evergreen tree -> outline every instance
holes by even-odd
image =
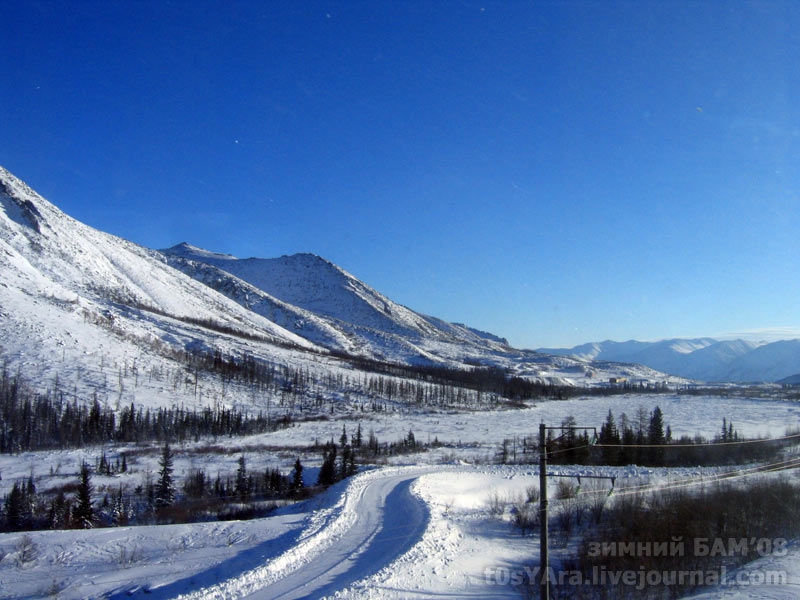
[[[6,498],[5,505],[5,511],[6,529],[9,531],[17,531],[22,529],[25,507],[25,498],[21,486],[15,482],[10,493]]]
[[[323,486],[327,486],[331,485],[337,481],[336,476],[336,465],[337,449],[335,443],[329,442],[323,452],[323,462],[318,475],[317,485]]]
[[[113,506],[111,512],[112,525],[115,526],[127,525],[129,517],[127,507],[124,499],[122,483],[120,484],[118,489],[114,496]]]
[[[379,441],[376,435],[372,429],[370,429],[367,446],[369,451],[369,454],[373,456],[377,456],[380,450],[380,446]]]
[[[88,529],[93,527],[94,519],[94,511],[92,498],[93,488],[91,481],[91,471],[89,465],[84,461],[81,466],[79,486],[76,495],[76,505],[73,511],[73,527],[78,528]]]
[[[340,463],[337,474],[337,480],[345,479],[350,473],[350,466],[352,463],[352,450],[349,444],[347,444],[342,447],[340,458]]]
[[[599,443],[602,445],[601,452],[603,464],[608,465],[614,465],[618,464],[619,454],[619,445],[621,441],[620,435],[613,415],[611,410],[609,410],[606,420],[601,427],[598,439]]]
[[[155,508],[164,508],[173,504],[175,497],[175,492],[174,483],[172,475],[173,471],[174,456],[168,443],[165,443],[159,463],[160,470],[159,473],[159,479],[156,486],[154,500]]]
[[[304,486],[302,474],[303,470],[303,467],[298,456],[296,460],[294,467],[291,487],[294,494],[298,494],[302,490]]]
[[[635,448],[628,447],[637,443],[636,434],[633,429],[630,420],[624,411],[620,416],[620,423],[619,427],[621,439],[621,444],[618,459],[618,464],[622,465],[635,464],[637,457],[637,453]]]
[[[250,482],[248,478],[246,466],[245,456],[241,455],[238,461],[236,484],[236,492],[238,495],[240,500],[244,502],[249,498],[250,492]]]
[[[651,414],[648,428],[647,443],[651,446],[664,446],[666,441],[664,429],[663,415],[660,408],[656,406]],[[651,464],[658,466],[663,465],[664,461],[664,451],[663,447],[649,447],[648,457]]]
[[[50,529],[63,529],[69,526],[71,515],[71,506],[64,493],[61,489],[55,498],[51,502],[48,514],[48,524]]]

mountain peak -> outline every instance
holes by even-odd
[[[0,194],[3,199],[3,210],[9,218],[18,224],[31,229],[37,233],[41,233],[41,227],[44,223],[44,219],[33,199],[38,197],[29,187],[0,165]]]
[[[228,254],[212,252],[185,242],[182,242],[169,248],[160,250],[162,253],[174,256],[178,256],[192,260],[205,260],[209,259],[226,260],[239,260],[235,256]]]
[[[332,268],[339,271],[344,271],[332,262],[316,254],[303,252],[289,255],[284,255],[278,260],[301,267],[317,267]]]

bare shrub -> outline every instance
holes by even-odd
[[[732,570],[770,547],[772,552],[800,533],[800,489],[787,479],[764,478],[746,482],[723,482],[702,487],[664,489],[646,496],[639,494],[621,494],[605,504],[599,524],[585,532],[579,559],[580,568],[587,576],[600,569],[610,573],[630,570],[672,572],[707,572],[722,566]],[[697,583],[665,584],[646,589],[641,597],[654,598],[671,598],[686,595]],[[707,540],[709,544],[725,544],[725,552],[695,552],[694,540]],[[623,598],[621,590],[609,587],[596,591],[602,598]],[[596,552],[597,547],[610,548],[607,552]],[[735,544],[735,552],[731,550],[731,543]]]
[[[44,591],[44,595],[48,597],[57,598],[61,592],[65,589],[66,586],[64,582],[53,578],[51,582],[48,587]]]
[[[533,531],[539,525],[538,508],[532,504],[527,502],[516,502],[512,508],[512,522],[514,526],[518,528],[523,536]]]
[[[507,500],[501,496],[497,490],[493,490],[488,497],[487,504],[489,515],[494,518],[500,518],[504,514],[507,504]]]
[[[568,542],[570,537],[578,523],[578,505],[573,498],[565,500],[558,505],[555,518],[556,528],[555,533],[560,543],[565,546]]]
[[[565,499],[574,498],[577,493],[577,486],[573,482],[568,479],[560,479],[556,482],[555,495],[555,499]]]
[[[539,486],[535,485],[531,485],[526,488],[526,498],[528,503],[538,503],[541,498],[541,492]]]
[[[33,562],[38,558],[39,552],[38,547],[30,536],[26,534],[21,537],[17,543],[16,548],[16,562],[19,567],[23,567]]]
[[[607,504],[608,496],[605,492],[594,492],[589,496],[588,509],[591,523],[596,525],[600,524],[604,514],[604,510]]]
[[[128,567],[143,560],[144,554],[140,546],[136,545],[130,548],[122,547],[121,546],[118,558],[118,564],[123,567]]]
[[[444,502],[442,510],[443,514],[443,515],[447,516],[450,512],[452,509],[455,500],[454,498],[450,498]]]

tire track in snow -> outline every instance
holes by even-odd
[[[429,515],[425,503],[411,492],[411,483],[420,476],[436,470],[429,467],[417,468],[412,467],[377,470],[360,475],[351,481],[338,501],[331,507],[314,514],[309,525],[295,546],[263,566],[238,575],[211,587],[179,597],[183,600],[230,600],[247,597],[256,600],[316,598],[332,593],[379,570],[412,547],[421,537],[427,525]]]

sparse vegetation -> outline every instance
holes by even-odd
[[[606,506],[599,521],[584,529],[578,557],[563,567],[581,571],[589,582],[595,573],[647,572],[672,573],[712,573],[724,566],[731,570],[761,556],[786,550],[787,539],[800,534],[800,489],[785,478],[760,478],[746,484],[725,481],[703,488],[668,488],[646,494],[620,495]],[[688,578],[683,582],[669,578],[660,585],[649,584],[642,589],[631,586],[611,585],[573,586],[555,591],[558,598],[634,598],[663,599],[679,597],[700,586],[702,580]],[[559,528],[563,525],[559,514],[553,524]],[[569,522],[571,532],[575,522]]]

